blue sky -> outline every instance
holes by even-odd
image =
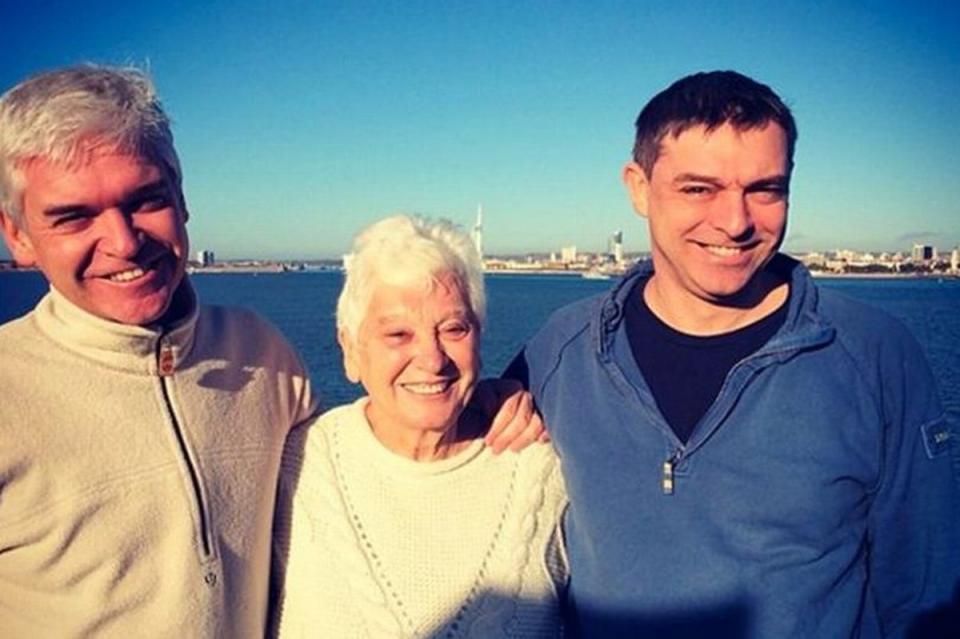
[[[210,248],[220,257],[320,258],[343,254],[356,231],[371,221],[398,211],[447,217],[468,226],[483,203],[487,253],[553,250],[570,243],[583,250],[602,250],[611,231],[623,229],[627,250],[647,250],[646,228],[628,204],[618,174],[631,149],[634,117],[647,99],[683,74],[730,67],[770,84],[792,107],[800,127],[786,250],[905,250],[916,240],[948,249],[960,243],[960,10],[947,3],[742,2],[343,2],[170,1],[163,3],[0,1],[0,91],[37,71],[80,62],[133,63],[150,68],[170,115],[184,168],[193,249]]]

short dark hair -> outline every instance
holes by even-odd
[[[740,130],[759,128],[773,122],[784,128],[787,138],[788,169],[792,169],[797,132],[796,125],[790,110],[770,87],[734,71],[728,70],[696,73],[682,78],[652,98],[641,111],[636,121],[636,132],[633,157],[649,177],[660,152],[662,139],[668,134],[676,137],[688,129],[697,126],[704,126],[709,132],[727,123]]]

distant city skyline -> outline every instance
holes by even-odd
[[[5,3],[0,28],[0,92],[40,70],[87,61],[148,66],[171,116],[184,169],[192,250],[211,250],[219,258],[319,259],[337,257],[348,250],[354,233],[374,220],[400,211],[449,218],[470,231],[483,204],[483,250],[490,255],[558,251],[569,244],[590,252],[604,251],[610,234],[622,229],[624,252],[649,251],[645,222],[633,213],[618,176],[632,146],[633,120],[645,101],[680,76],[700,70],[734,68],[772,86],[794,110],[800,129],[785,251],[839,250],[906,252],[918,241],[948,251],[960,243],[960,180],[956,179],[960,126],[954,106],[960,102],[960,10],[950,3],[779,3],[642,3],[621,1],[505,3],[257,3],[250,0],[119,4],[95,0],[83,3]]]

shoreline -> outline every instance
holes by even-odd
[[[811,275],[816,279],[956,279],[960,278],[960,273],[939,273],[935,272],[929,273],[858,273],[810,271]]]
[[[199,267],[188,267],[186,272],[191,275],[202,274],[224,275],[235,274],[287,274],[329,272],[341,272],[340,268],[333,267],[323,268],[291,268],[283,264],[270,264],[268,265],[250,265]],[[915,272],[907,273],[883,272],[864,273],[809,271],[814,279],[898,280],[905,279],[919,279],[956,280],[960,279],[960,273],[938,272],[919,273]],[[583,276],[589,271],[575,270],[543,269],[498,269],[486,269],[483,275],[526,276],[557,276],[597,281],[615,280],[625,273],[605,273],[606,277],[595,278]],[[0,275],[7,273],[41,273],[37,268],[0,268]]]

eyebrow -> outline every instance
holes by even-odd
[[[169,189],[165,180],[161,178],[152,182],[139,186],[129,193],[124,195],[120,202],[121,206],[125,204],[161,193],[166,194]],[[85,204],[76,204],[54,205],[43,210],[42,215],[47,218],[55,218],[80,212],[90,212],[95,208]]]
[[[746,185],[745,190],[748,190],[772,186],[776,186],[786,188],[789,184],[789,179],[787,175],[781,174],[761,177],[753,181]],[[716,177],[691,173],[683,173],[673,178],[671,183],[676,185],[688,182],[701,182],[721,187],[726,185],[723,181]]]
[[[684,173],[674,177],[671,182],[674,185],[687,182],[702,182],[712,184],[718,186],[723,186],[724,182],[718,178],[709,176],[691,173]]]
[[[408,313],[388,313],[390,314],[380,316],[374,319],[378,325],[387,325],[396,322],[404,322],[412,315]],[[462,309],[458,309],[447,315],[441,318],[441,321],[446,321],[452,319],[470,320],[471,311],[466,307]]]

